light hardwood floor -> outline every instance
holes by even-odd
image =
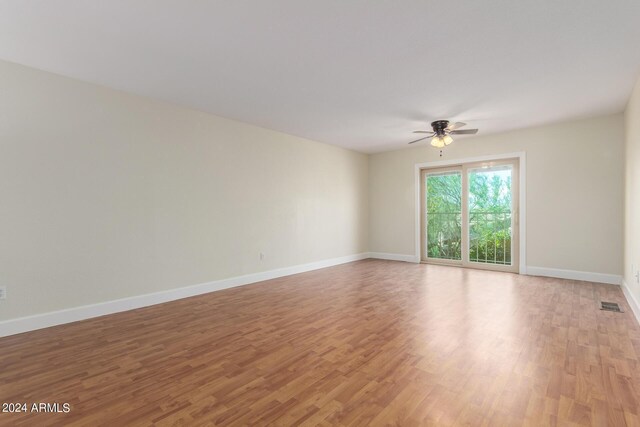
[[[69,402],[72,410],[67,414],[0,414],[1,425],[299,425],[532,425],[640,426],[640,330],[618,286],[379,260],[366,260],[146,308],[0,339],[0,402]],[[628,312],[621,314],[599,311],[599,300],[619,302]]]

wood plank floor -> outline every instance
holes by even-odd
[[[71,413],[0,414],[0,425],[360,425],[495,425],[563,425],[640,426],[640,330],[618,286],[379,260],[366,260],[146,308],[0,339],[0,402],[69,402]],[[598,310],[599,300],[619,302],[627,312],[620,314]]]

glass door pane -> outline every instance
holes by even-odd
[[[427,259],[462,261],[462,175],[461,170],[453,171],[431,172],[425,174],[426,202],[426,242],[425,255]]]
[[[473,168],[468,169],[468,227],[469,239],[468,258],[470,263],[475,263],[512,266],[513,215],[512,192],[512,182],[513,168],[511,164],[497,166]]]

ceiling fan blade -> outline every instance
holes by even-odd
[[[458,122],[454,123],[452,123],[447,126],[447,129],[452,131],[453,130],[457,129],[466,125],[466,123]]]
[[[465,129],[461,130],[454,130],[449,133],[452,134],[456,134],[460,135],[467,134],[476,134],[478,131],[478,129]]]
[[[415,130],[417,131],[413,131],[413,133],[419,133],[417,134],[424,133],[434,134],[434,132],[433,131],[419,130]]]
[[[407,144],[412,144],[429,138],[432,136],[427,136],[410,142]]]

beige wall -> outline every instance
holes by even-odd
[[[626,133],[625,146],[625,223],[624,246],[625,259],[624,266],[624,279],[636,301],[640,301],[640,284],[635,276],[640,266],[640,78],[635,86],[625,113],[625,129]]]
[[[208,281],[364,252],[367,248],[367,155],[361,154],[127,94],[0,61],[0,285],[8,286],[8,299],[0,302],[0,320],[202,283]]]
[[[517,131],[495,135],[460,138],[444,150],[444,160],[456,159],[526,151],[526,212],[527,218],[526,265],[530,266],[618,275],[622,275],[623,163],[623,115],[610,116]],[[374,252],[415,255],[415,213],[414,164],[441,160],[438,151],[425,143],[418,147],[371,155],[369,170],[369,199],[370,207],[369,228],[370,250]]]
[[[370,251],[414,256],[415,247],[414,164],[440,160],[437,150],[424,146],[369,156],[128,94],[0,61],[0,284],[8,287],[8,299],[0,302],[0,321],[23,316],[181,287],[220,279]],[[625,114],[591,119],[483,137],[461,138],[445,150],[445,160],[522,151],[527,152],[527,265],[610,274],[622,274],[624,129],[626,124],[626,258],[624,275],[638,298],[640,289],[631,278],[632,259],[640,264],[638,208],[640,149],[640,83]]]

